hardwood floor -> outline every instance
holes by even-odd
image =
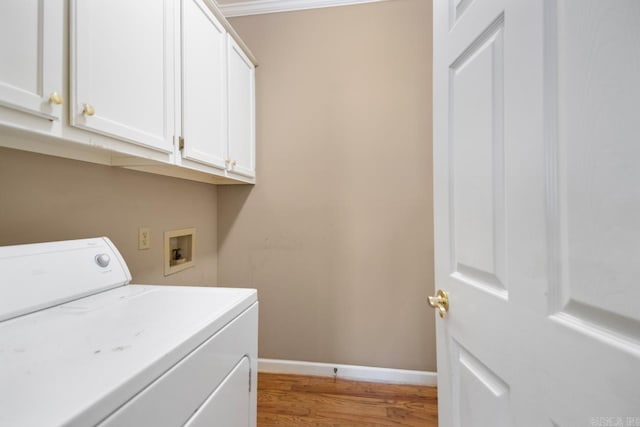
[[[435,387],[384,384],[352,381],[323,377],[259,373],[258,380],[258,427],[281,426],[404,426],[437,427],[437,391]]]

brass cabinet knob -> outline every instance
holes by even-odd
[[[233,168],[235,165],[236,167],[237,161],[236,160],[233,160],[231,164]]]
[[[83,110],[83,114],[87,116],[92,116],[95,114],[95,110],[93,106],[89,104],[85,104]]]
[[[225,163],[229,164],[231,161],[229,158],[226,158],[225,161]]]
[[[57,92],[52,92],[49,97],[48,100],[48,102],[52,104],[59,105],[63,104],[64,101],[62,96]]]
[[[428,302],[430,306],[437,309],[441,318],[444,318],[448,311],[449,307],[449,299],[447,293],[442,290],[438,290],[436,296],[428,296]]]

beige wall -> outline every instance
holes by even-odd
[[[215,186],[0,148],[0,245],[69,239],[108,235],[126,258],[135,282],[175,284],[225,284],[258,287],[261,304],[260,357],[264,357],[416,369],[435,370],[434,319],[425,299],[433,290],[431,172],[431,6],[429,0],[396,0],[388,2],[232,19],[232,23],[261,62],[257,73],[258,181],[257,186]],[[163,274],[161,242],[163,231],[193,226],[198,229],[197,267],[165,278]],[[137,251],[137,228],[142,225],[152,227],[152,250]]]
[[[215,186],[182,180],[7,149],[0,147],[0,245],[5,245],[92,237],[105,235],[111,238],[123,255],[130,268],[134,282],[168,284],[215,284],[217,275],[217,243],[216,226],[217,190]],[[195,267],[165,278],[163,274],[163,260],[162,243],[164,231],[193,226],[197,227],[197,258]],[[139,226],[151,227],[152,249],[143,251],[137,250],[137,235]]]
[[[231,22],[258,59],[257,96],[258,184],[254,187],[218,187],[219,284],[258,287],[260,303],[260,357],[430,370],[435,370],[434,314],[425,301],[433,289],[431,114],[431,2],[427,0],[398,0],[353,6],[235,18]]]

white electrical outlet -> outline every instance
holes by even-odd
[[[146,227],[140,227],[139,229],[138,242],[138,248],[139,250],[143,250],[150,249],[151,245],[150,236],[150,228]]]

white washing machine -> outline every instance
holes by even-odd
[[[256,426],[257,346],[258,303],[256,290],[251,289],[132,285],[129,270],[117,249],[107,238],[0,247],[0,426],[190,426]]]

